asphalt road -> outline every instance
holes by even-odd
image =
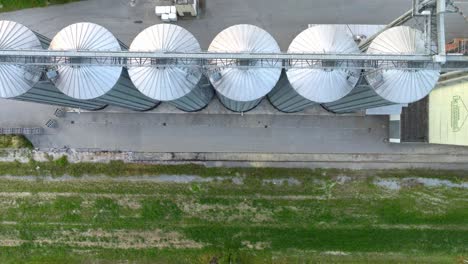
[[[386,24],[411,8],[411,0],[372,0],[287,0],[205,0],[205,8],[199,19],[181,20],[176,24],[183,26],[194,34],[205,50],[213,39],[222,30],[232,25],[246,23],[260,26],[272,34],[281,46],[282,50],[286,50],[293,38],[310,24],[342,23],[365,24]],[[151,0],[137,0],[136,7],[130,7],[127,0],[90,0],[59,6],[54,6],[42,9],[33,9],[1,14],[0,18],[13,20],[24,24],[51,38],[61,29],[72,23],[81,22],[92,22],[102,25],[110,30],[121,40],[129,44],[138,33],[147,27],[162,22],[154,15],[154,7],[157,1]],[[459,14],[447,15],[447,38],[468,36],[468,28],[464,20]],[[141,20],[141,24],[134,22]]]
[[[332,115],[315,106],[302,114],[271,114],[266,101],[259,109],[242,115],[234,113],[217,113],[211,109],[207,109],[201,113],[182,113],[165,106],[167,112],[129,113],[121,112],[115,107],[108,112],[90,113],[68,113],[65,118],[57,119],[59,127],[54,129],[46,129],[46,135],[30,137],[34,144],[42,148],[69,148],[85,150],[100,150],[154,152],[208,152],[231,153],[369,153],[396,154],[467,154],[468,148],[421,144],[390,144],[386,142],[388,135],[388,116]],[[212,105],[219,105],[215,100]]]
[[[48,129],[49,135],[32,138],[35,144],[41,146],[80,148],[158,152],[237,152],[320,153],[359,152],[380,152],[388,149],[388,145],[383,142],[387,133],[386,127],[387,119],[380,117],[370,117],[364,118],[357,116],[336,117],[315,115],[273,115],[255,114],[235,115],[213,114],[175,114],[101,113],[83,113],[79,114],[68,114],[65,119],[60,119],[59,129]]]

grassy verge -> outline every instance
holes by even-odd
[[[462,263],[468,256],[468,211],[466,207],[468,193],[465,188],[422,184],[403,177],[449,177],[453,183],[466,183],[463,173],[426,171],[353,171],[289,169],[205,168],[201,166],[158,166],[115,163],[107,164],[70,164],[64,159],[47,163],[13,164],[18,175],[36,175],[28,172],[40,170],[44,176],[57,169],[56,176],[68,170],[75,171],[79,177],[79,166],[85,166],[86,175],[117,175],[116,167],[123,176],[171,174],[196,174],[204,176],[207,181],[186,183],[154,182],[151,178],[128,181],[110,177],[80,178],[0,178],[0,263],[122,263],[272,263],[334,263],[339,262],[358,263]],[[397,177],[400,188],[393,190],[375,183],[383,177]]]
[[[346,175],[353,176],[370,176],[393,177],[397,178],[410,176],[415,177],[423,177],[444,178],[454,180],[458,180],[466,175],[466,171],[443,171],[418,169],[414,170],[383,170],[361,171],[330,169],[312,169],[290,168],[234,168],[212,167],[208,168],[204,166],[192,164],[182,165],[160,165],[138,164],[131,164],[118,161],[112,161],[109,163],[70,163],[65,156],[54,161],[52,157],[46,156],[47,162],[37,162],[33,160],[26,164],[15,162],[0,162],[0,175],[12,175],[16,176],[29,175],[38,176],[47,175],[56,177],[66,175],[78,177],[85,175],[102,175],[114,177],[119,176],[150,175],[197,175],[203,177],[223,176],[254,177],[263,177],[280,178],[284,177],[309,178],[313,177],[320,178],[328,178],[332,176]]]
[[[22,148],[33,149],[33,146],[31,142],[25,137],[21,135],[0,135],[0,149],[3,148]]]
[[[3,12],[8,12],[22,9],[38,7],[45,7],[49,5],[62,4],[79,1],[81,0],[0,0],[0,5],[4,6],[0,9],[0,13]]]

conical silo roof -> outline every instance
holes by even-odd
[[[153,99],[160,101],[170,101],[178,99],[190,93],[197,85],[202,77],[202,71],[197,60],[183,60],[183,62],[179,62],[164,59],[160,60],[156,59],[153,60],[148,59],[144,60],[133,60],[132,65],[129,69],[129,74],[132,81],[136,87],[140,92]],[[171,24],[159,24],[150,27],[141,32],[134,40],[130,47],[130,51],[151,52],[200,52],[201,48],[197,40],[190,32],[179,26]],[[169,64],[174,64],[174,66],[164,66]]]
[[[287,70],[287,77],[293,89],[303,97],[313,102],[322,103],[332,102],[340,99],[348,94],[355,86],[359,78],[360,73],[360,69],[347,68],[339,69],[331,67],[339,66],[334,62],[322,62],[321,68],[300,68],[307,67],[310,62],[304,61],[292,61],[291,68]],[[317,25],[305,30],[295,38],[289,47],[288,53],[324,53],[335,54],[360,53],[359,49],[353,38],[342,26],[326,25]],[[331,68],[326,68],[328,64]]]
[[[439,69],[430,68],[426,69],[403,69],[391,70],[380,69],[366,72],[366,78],[377,94],[388,101],[396,103],[409,103],[417,101],[425,97],[435,87],[440,75]],[[387,30],[376,37],[369,46],[367,53],[372,54],[398,54],[403,55],[426,54],[425,40],[423,32],[406,26],[399,26]],[[411,62],[407,65],[411,68]]]
[[[89,64],[77,66],[69,65],[60,65],[57,70],[59,74],[57,78],[54,82],[57,88],[68,96],[78,99],[93,99],[102,96],[112,89],[118,81],[122,73],[122,67],[108,66],[96,66],[92,65],[97,59],[88,60]],[[50,50],[69,50],[78,51],[82,50],[91,51],[121,51],[121,47],[118,40],[113,35],[113,34],[103,27],[92,23],[77,23],[66,27],[59,32],[53,39],[50,45]]]
[[[0,65],[0,98],[13,98],[22,95],[32,88],[39,80],[41,76],[41,71],[40,67],[28,65],[29,66],[11,65]],[[28,28],[18,23],[9,21],[2,20],[0,23],[0,49],[9,50],[31,50],[42,49],[41,43],[36,35]]]
[[[260,99],[272,90],[278,81],[281,74],[281,68],[270,67],[282,63],[277,61],[263,61],[251,60],[238,62],[233,60],[227,63],[239,63],[242,67],[235,68],[223,67],[227,61],[218,61],[212,62],[219,66],[219,75],[211,75],[210,79],[217,92],[228,99],[241,102],[246,102]],[[239,53],[279,53],[280,49],[275,39],[267,32],[256,26],[243,24],[233,26],[226,29],[219,33],[212,42],[209,48],[209,52],[216,52],[220,53],[224,52]],[[262,64],[265,68],[261,68]]]

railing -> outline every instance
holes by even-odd
[[[445,71],[468,71],[468,56],[452,55],[447,55],[447,63],[442,65],[431,55],[395,55],[385,54],[381,55],[358,53],[360,54],[313,54],[265,53],[211,53],[207,52],[193,53],[180,53],[168,52],[164,53],[146,52],[112,51],[58,51],[36,50],[0,50],[0,64],[27,65],[33,65],[51,67],[63,65],[77,66],[123,66],[130,67],[134,66],[145,67],[200,67],[205,69],[228,68],[309,68],[336,68],[340,69],[347,68],[372,69],[432,69],[441,67]],[[165,64],[154,64],[158,59]],[[251,62],[246,65],[240,62],[247,61]]]
[[[40,135],[44,133],[43,128],[39,127],[35,127],[37,128],[0,128],[0,135]]]

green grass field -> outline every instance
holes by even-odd
[[[0,4],[4,7],[0,8],[0,12],[6,12],[23,9],[29,8],[40,7],[45,7],[49,5],[62,4],[79,1],[81,0],[0,0]]]
[[[21,135],[0,135],[0,149],[10,148],[17,149],[21,148],[32,149],[33,147],[32,143],[25,137]]]
[[[468,193],[463,172],[409,171],[368,171],[308,170],[304,169],[208,168],[192,165],[181,166],[129,165],[121,163],[101,164],[70,164],[64,159],[47,163],[11,164],[0,163],[0,173],[19,176],[0,176],[0,263],[292,263],[357,263],[461,263],[468,258]],[[183,174],[200,176],[197,182],[161,182],[156,179],[170,179]],[[68,170],[74,172],[74,176],[64,176]],[[420,182],[426,178],[430,178],[427,185]],[[16,173],[5,173],[5,168],[12,170]],[[54,175],[45,178],[39,175]]]

